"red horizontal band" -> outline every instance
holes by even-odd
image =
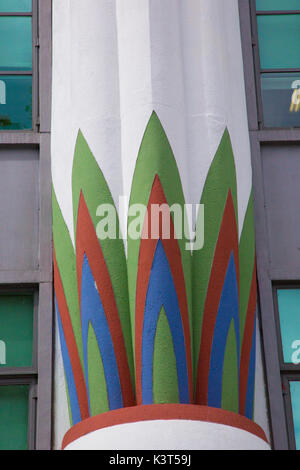
[[[183,420],[200,421],[226,425],[246,431],[260,438],[268,443],[265,433],[260,426],[245,417],[232,412],[220,409],[198,405],[174,404],[157,404],[155,405],[144,405],[125,408],[110,411],[87,419],[73,426],[66,434],[63,440],[62,449],[67,447],[71,443],[83,436],[97,430],[117,425],[144,421],[159,420],[174,420],[179,419]]]

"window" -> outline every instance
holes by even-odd
[[[300,449],[300,361],[300,321],[300,246],[299,242],[300,218],[296,202],[299,198],[300,154],[300,91],[300,0],[239,0],[240,19],[247,107],[251,147],[256,235],[256,245],[259,298],[259,312],[262,331],[262,343],[264,354],[264,367],[267,389],[272,448],[276,450]]]
[[[0,449],[26,449],[49,450],[51,446],[52,387],[53,305],[52,271],[51,180],[50,159],[51,125],[51,32],[52,0],[0,0],[0,184],[1,188],[0,221],[1,230],[0,237]]]
[[[32,44],[37,45],[36,36],[36,4],[35,0],[0,0],[0,130],[31,130],[37,125],[37,117],[32,103],[37,101],[33,91],[36,87],[36,64],[35,49]]]
[[[254,27],[258,40],[258,52],[256,49],[256,66],[258,74],[257,81],[259,92],[259,103],[262,126],[270,128],[287,128],[300,127],[300,0],[256,0],[256,19]]]
[[[300,286],[276,286],[274,292],[275,310],[280,348],[279,354],[283,391],[285,402],[287,425],[289,436],[289,444],[291,449],[300,450]]]
[[[20,450],[33,449],[35,444],[36,386],[38,377],[37,372],[36,342],[37,330],[37,292],[30,290],[19,290],[0,293],[0,450]]]

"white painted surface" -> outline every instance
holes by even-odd
[[[269,450],[270,448],[266,442],[258,437],[246,431],[224,425],[199,421],[181,420],[154,420],[118,425],[95,431],[80,438],[67,446],[65,450],[124,450],[128,449],[141,450],[157,450],[161,449],[168,450]]]
[[[123,187],[125,194],[130,194],[130,190],[138,152],[146,126],[153,110],[158,114],[174,152],[187,202],[189,198],[188,157],[186,145],[185,106],[183,72],[183,59],[181,45],[180,2],[176,0],[164,0],[163,2],[155,0],[131,0],[127,2],[116,0],[117,14],[120,83],[120,98],[122,141]]]
[[[116,204],[120,195],[129,197],[136,158],[147,123],[153,109],[157,112],[169,139],[178,165],[187,203],[199,203],[207,173],[226,125],[231,135],[237,168],[239,211],[239,226],[241,230],[251,188],[250,150],[247,120],[237,0],[163,0],[85,0],[53,0],[53,91],[52,114],[52,166],[53,182],[59,203],[73,239],[71,176],[75,141],[80,127],[108,183]]]
[[[186,110],[186,119],[190,176],[191,201],[194,202],[200,198],[207,173],[218,146],[225,127],[228,127],[232,142],[235,159],[237,175],[239,215],[239,228],[241,232],[252,183],[250,149],[246,106],[238,6],[238,0],[189,0],[180,3],[181,9],[182,49],[184,58],[183,63],[185,82]]]
[[[122,167],[120,159],[120,124],[119,101],[119,83],[115,0],[53,0],[53,79],[52,112],[52,172],[53,182],[59,204],[73,240],[73,218],[71,177],[75,144],[78,130],[81,129],[89,145],[103,172],[114,197],[118,200],[118,195],[122,193]]]

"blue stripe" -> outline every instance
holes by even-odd
[[[88,369],[88,359],[87,355],[88,337],[88,333],[89,321],[92,324],[95,334],[102,359],[109,403],[110,410],[122,408],[123,402],[119,375],[118,368],[110,331],[103,307],[86,255],[85,254],[83,262],[81,290],[81,318],[82,326],[83,348],[85,371],[88,393],[89,398]],[[89,399],[89,407],[90,405],[90,397]]]
[[[180,403],[189,403],[189,388],[184,334],[178,300],[170,268],[161,240],[159,240],[157,244],[150,275],[145,307],[144,316],[142,346],[142,398],[143,404],[153,404],[153,364],[154,344],[158,318],[163,305],[168,319],[172,337],[176,361]]]
[[[249,370],[247,388],[246,400],[245,409],[245,416],[250,419],[253,419],[254,405],[255,382],[255,373],[256,351],[256,316],[255,316],[253,336],[252,337],[252,343],[250,357],[249,366]]]
[[[66,378],[69,394],[69,398],[73,425],[81,421],[81,416],[79,404],[75,382],[69,354],[64,334],[58,306],[56,298],[55,299],[56,309],[57,313],[58,325],[60,340],[62,354]]]
[[[237,374],[239,370],[239,302],[237,280],[233,253],[232,252],[228,266],[221,297],[216,320],[211,354],[209,375],[208,388],[208,406],[221,408],[222,396],[223,369],[225,352],[229,330],[232,319],[234,320],[234,324],[236,336],[236,343],[238,363]]]

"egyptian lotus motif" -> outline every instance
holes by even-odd
[[[128,238],[126,259],[123,239],[98,239],[96,229],[99,219],[96,214],[98,205],[114,203],[104,177],[81,132],[77,136],[72,178],[75,249],[54,193],[53,202],[54,268],[57,318],[64,366],[71,425],[90,417],[119,408],[143,404],[175,403],[198,404],[230,410],[252,419],[254,403],[255,356],[256,280],[252,196],[249,203],[240,240],[238,236],[236,173],[229,133],[226,129],[207,176],[201,200],[205,208],[205,241],[203,249],[192,253],[186,249],[186,238],[177,239],[172,215],[170,211],[170,235],[167,239],[162,236],[161,220],[156,240],[142,236],[137,239]],[[131,190],[130,205],[138,203],[150,208],[154,204],[179,204],[184,212],[185,203],[180,177],[172,150],[157,115],[153,112],[146,129],[138,156]],[[152,224],[147,211],[141,233]]]

